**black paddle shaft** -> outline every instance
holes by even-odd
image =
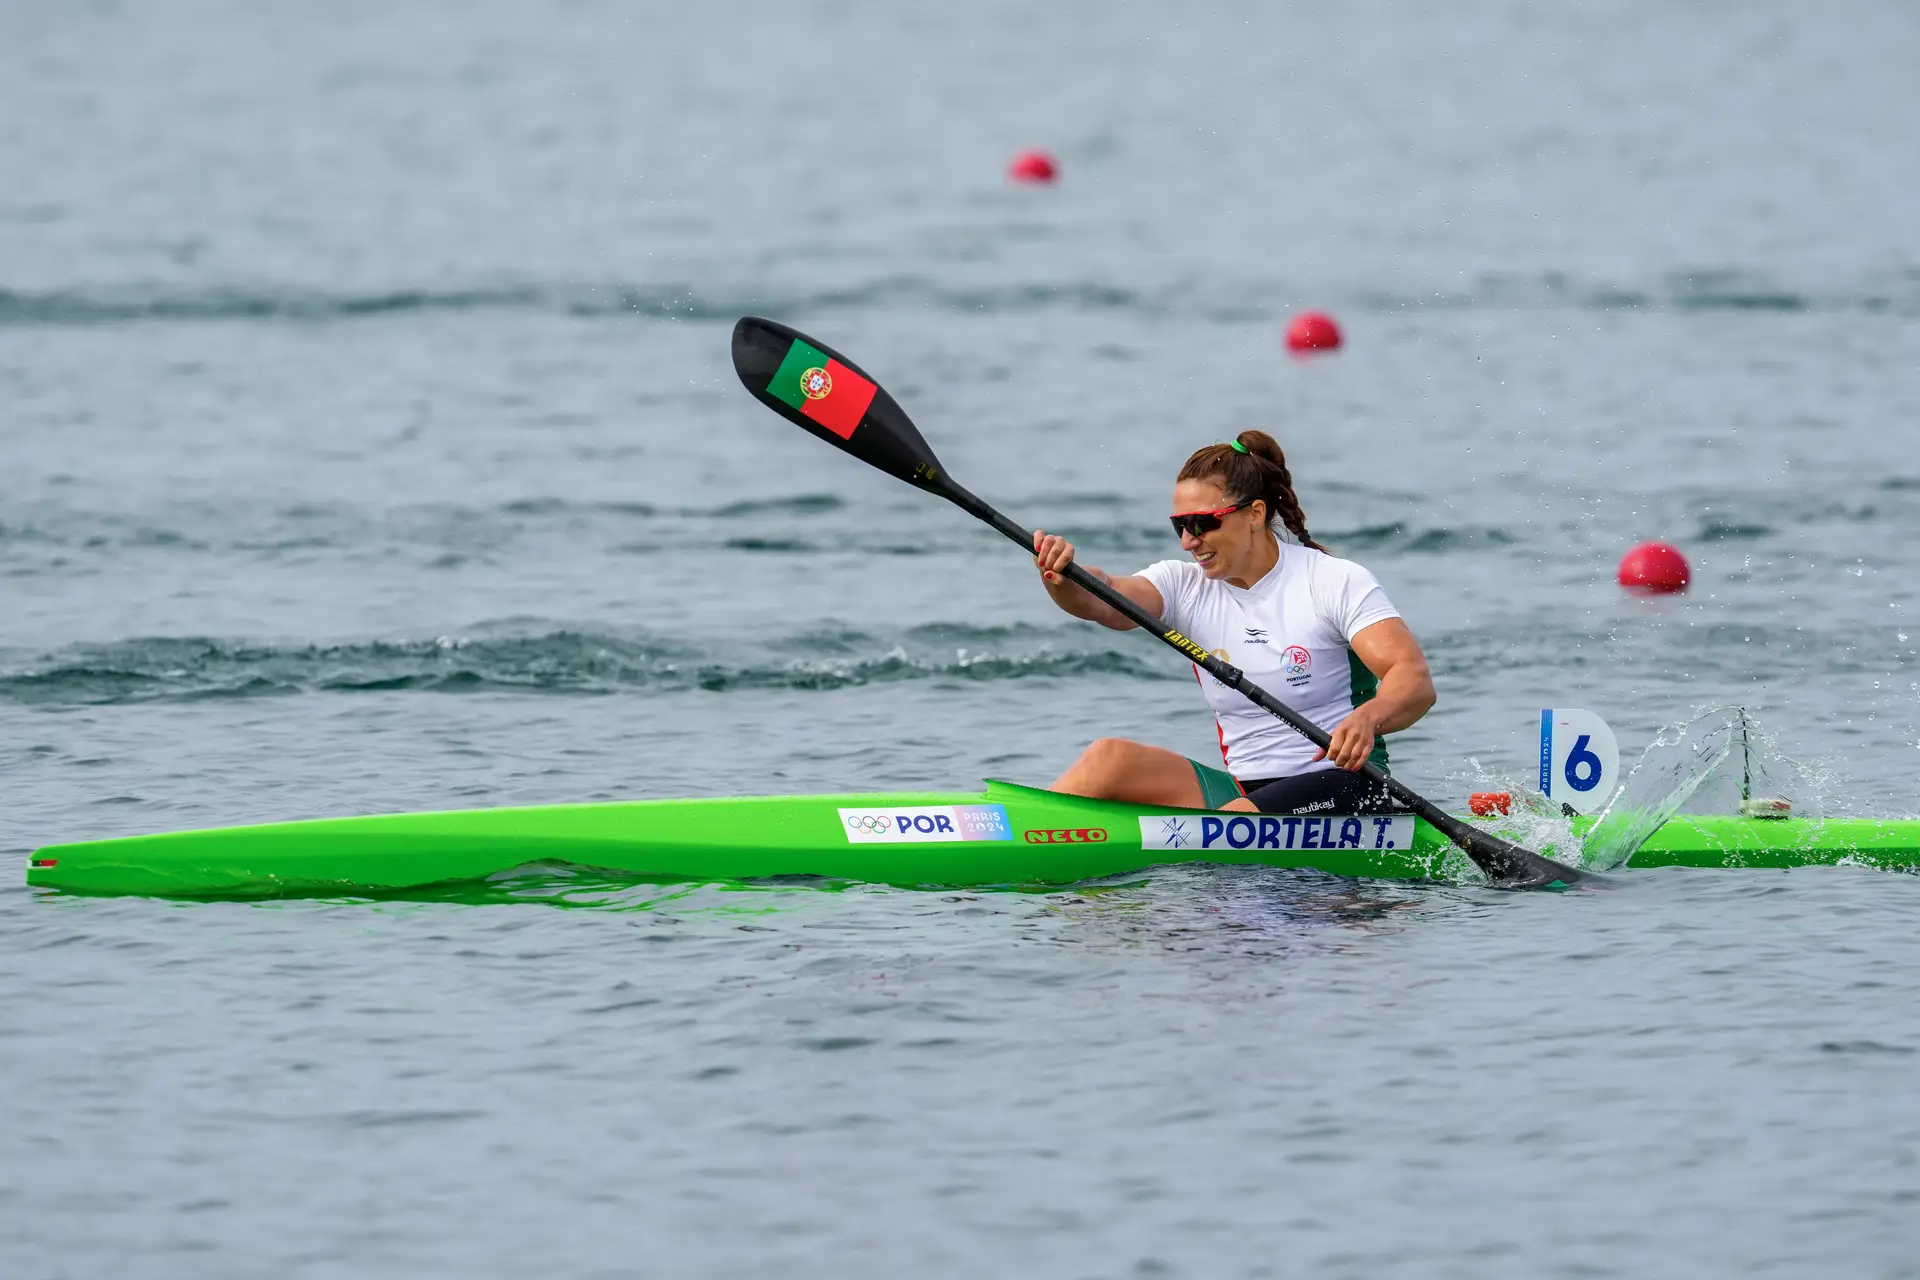
[[[746,316],[736,324],[732,337],[732,363],[745,388],[761,403],[819,439],[903,481],[949,501],[989,525],[1031,554],[1035,535],[952,481],[900,405],[858,366],[825,345],[779,322]],[[1459,846],[1493,881],[1506,887],[1539,888],[1598,881],[1598,877],[1566,867],[1466,823],[1444,812],[1369,761],[1362,773]],[[1331,736],[1225,662],[1075,565],[1068,565],[1068,578],[1324,749]],[[804,390],[782,383],[781,369],[815,364],[804,371],[814,376]],[[848,394],[859,397],[844,414],[831,407]]]

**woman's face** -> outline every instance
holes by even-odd
[[[1208,578],[1221,579],[1240,577],[1245,568],[1258,562],[1270,534],[1267,529],[1267,506],[1257,498],[1250,504],[1221,517],[1219,528],[1197,535],[1183,528],[1179,544],[1190,554]],[[1178,481],[1173,494],[1173,514],[1216,511],[1234,503],[1216,478]]]

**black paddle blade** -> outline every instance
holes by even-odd
[[[765,405],[818,438],[905,482],[943,494],[948,490],[939,461],[904,411],[882,387],[851,361],[823,343],[775,321],[746,316],[738,321],[732,335],[733,367],[747,390]]]
[[[1578,886],[1597,887],[1610,883],[1606,878],[1561,864],[1486,831],[1477,829],[1451,815],[1421,813],[1470,856],[1497,887],[1519,889],[1570,888]]]

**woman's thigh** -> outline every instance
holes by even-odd
[[[1204,808],[1203,793],[1191,759],[1171,751],[1124,739],[1097,739],[1053,785],[1052,790],[1131,803],[1190,808]]]
[[[1337,769],[1324,769],[1270,781],[1248,791],[1247,795],[1257,810],[1264,813],[1299,815],[1318,813],[1354,814],[1392,811],[1400,809],[1386,789],[1360,773]]]

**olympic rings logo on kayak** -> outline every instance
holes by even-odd
[[[888,817],[880,815],[856,815],[846,819],[846,825],[852,830],[864,830],[871,833],[880,833],[889,830],[893,824]]]

